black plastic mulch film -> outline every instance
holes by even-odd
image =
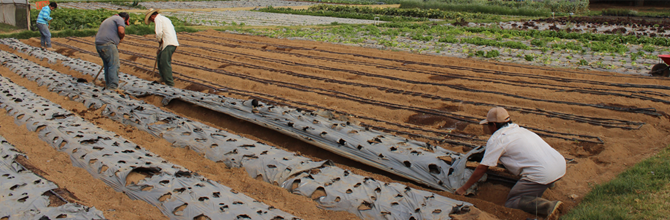
[[[71,203],[61,197],[53,190],[59,188],[56,184],[34,173],[26,168],[20,163],[15,160],[19,156],[27,157],[7,141],[0,135],[0,208],[0,218],[6,218],[10,220],[27,219],[55,219],[59,218],[68,219],[104,219],[103,213],[94,207],[90,208],[76,203]],[[49,195],[55,196],[62,200],[63,204],[58,206],[51,204]]]
[[[129,141],[122,138],[114,133],[101,129],[44,98],[39,97],[25,88],[13,83],[4,77],[0,77],[0,106],[16,119],[17,124],[25,124],[30,131],[38,132],[40,138],[58,150],[69,154],[74,166],[84,168],[93,176],[101,180],[119,192],[123,192],[131,198],[142,200],[159,208],[163,214],[172,219],[191,219],[202,216],[230,219],[242,218],[263,219],[297,219],[294,216],[260,202],[220,184],[205,178],[182,167],[171,163]],[[62,92],[67,89],[61,81],[71,77],[57,76],[55,72],[47,69],[41,69],[33,63],[19,58],[15,55],[0,51],[0,62],[27,78],[38,81],[39,85],[48,85],[52,91]],[[127,177],[132,171],[149,176],[136,183],[127,183]],[[94,94],[90,90],[89,95],[100,96],[101,99],[110,98],[111,93],[101,94],[99,90]],[[91,104],[103,102],[95,99],[89,99]]]
[[[117,95],[97,95],[101,93],[112,94],[83,83],[76,83],[75,79],[18,59],[3,62],[18,73],[48,86],[52,90],[97,108],[106,105],[103,114],[115,120],[135,126],[140,129],[162,137],[180,147],[188,146],[212,160],[223,162],[232,167],[244,167],[252,177],[262,176],[265,181],[278,184],[298,194],[310,197],[316,190],[322,190],[327,194],[317,200],[323,208],[348,211],[366,219],[392,218],[397,219],[446,219],[449,214],[469,204],[424,191],[409,188],[401,184],[380,182],[368,177],[356,175],[325,162],[315,162],[303,157],[177,116],[145,103]],[[164,103],[176,98],[230,114],[250,120],[260,120],[264,123],[275,121],[279,123],[265,125],[286,130],[300,130],[305,132],[302,137],[337,143],[336,147],[365,152],[381,162],[389,161],[400,169],[428,173],[431,178],[443,176],[443,184],[453,187],[462,185],[473,171],[465,168],[465,156],[421,143],[358,127],[286,108],[257,104],[258,108],[253,108],[251,100],[244,101],[178,89],[151,83],[126,74],[120,74],[123,87],[128,93],[138,96],[150,94],[166,97]],[[47,52],[14,42],[4,42],[39,58],[45,58],[51,61],[62,60],[64,65],[93,76],[100,67],[93,63],[69,58],[56,53]],[[450,165],[436,157],[450,155],[456,161]],[[434,153],[420,148],[430,148],[439,152]],[[385,142],[393,143],[388,148],[384,147]],[[376,151],[383,151],[381,160]],[[357,149],[364,144],[368,150]],[[327,129],[333,133],[324,132],[320,129]],[[287,115],[283,118],[273,116],[281,115]],[[352,139],[351,134],[360,138]],[[256,110],[263,114],[253,114]],[[359,145],[346,144],[360,142]],[[344,138],[351,141],[345,143]],[[481,152],[481,148],[473,152]]]

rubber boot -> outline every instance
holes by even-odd
[[[559,213],[558,209],[562,206],[562,202],[558,201],[550,201],[540,197],[526,196],[522,196],[519,201],[519,209],[532,214],[537,215],[544,216],[548,219],[557,219]]]

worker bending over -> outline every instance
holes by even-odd
[[[103,62],[103,66],[105,79],[105,88],[111,90],[119,92],[118,88],[119,80],[118,73],[120,66],[118,47],[119,43],[125,38],[125,28],[129,23],[129,16],[126,12],[121,12],[106,19],[102,22],[95,37],[95,41],[96,49]]]
[[[150,9],[145,15],[145,24],[149,24],[151,22],[155,22],[155,31],[156,37],[159,42],[159,48],[157,52],[157,63],[159,72],[164,83],[169,86],[174,86],[174,81],[173,81],[171,64],[172,56],[179,44],[177,38],[175,29],[171,21],[167,17],[160,15],[158,9]]]
[[[566,163],[564,157],[536,134],[512,122],[508,113],[504,108],[498,107],[491,109],[488,113],[486,119],[480,122],[487,133],[492,134],[487,143],[483,159],[467,182],[455,192],[459,195],[462,195],[485,174],[489,166],[496,166],[499,160],[507,170],[516,175],[520,174],[521,178],[512,188],[507,198],[505,207],[519,209],[529,213],[546,216],[548,220],[557,217],[558,209],[563,203],[559,201],[550,201],[541,197],[546,189],[566,174]]]

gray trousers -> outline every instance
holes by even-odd
[[[509,193],[504,207],[519,209],[519,201],[522,196],[542,197],[544,192],[551,184],[546,185],[532,182],[525,180],[519,180],[513,187]]]

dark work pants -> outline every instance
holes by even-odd
[[[174,80],[173,80],[171,64],[172,56],[176,49],[176,47],[172,45],[168,45],[160,52],[157,59],[158,64],[158,69],[162,79],[165,84],[169,86],[174,86]]]
[[[519,180],[513,187],[510,191],[508,195],[507,200],[504,207],[519,209],[519,201],[522,196],[542,197],[544,192],[551,184],[544,185],[542,184],[532,182],[525,180]]]

